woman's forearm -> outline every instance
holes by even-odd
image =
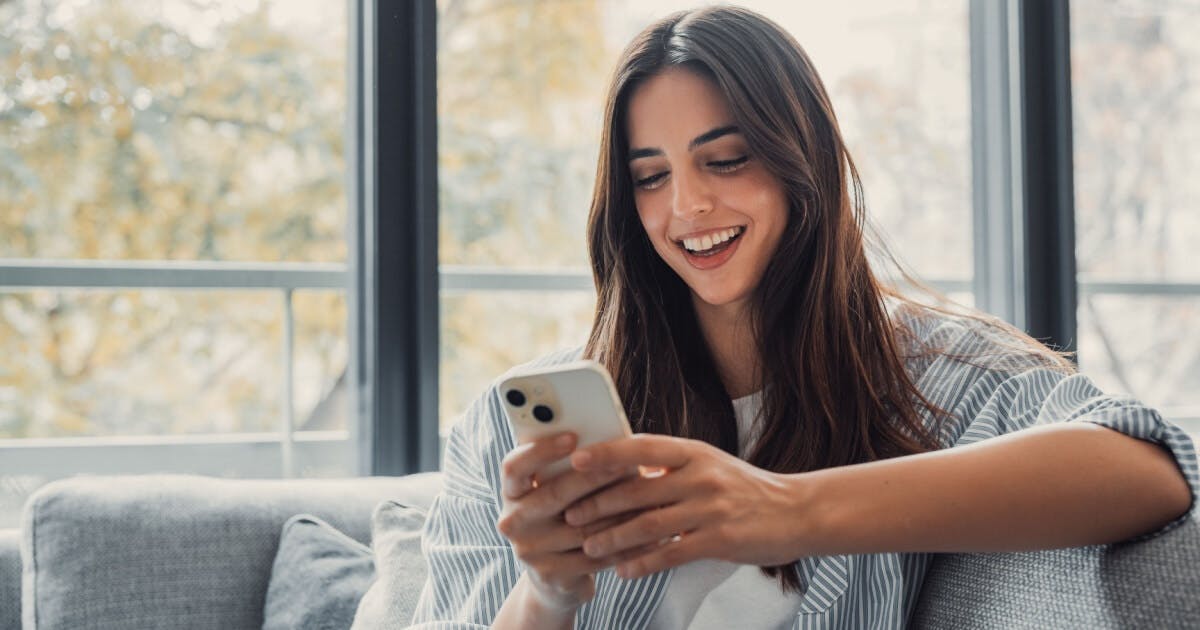
[[[1049,425],[1019,431],[971,445],[923,454],[790,476],[802,505],[796,506],[805,540],[797,540],[799,556],[913,551],[930,552],[1015,551],[1111,543],[1152,531],[1186,512],[1192,501],[1188,485],[1169,453],[1155,445],[1094,424],[1080,422]]]
[[[527,574],[523,574],[503,604],[492,625],[495,630],[519,629],[524,630],[569,630],[573,627],[576,610],[556,608],[544,605],[533,591]]]

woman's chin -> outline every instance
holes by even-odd
[[[743,304],[749,296],[749,291],[735,290],[727,286],[721,287],[699,287],[690,287],[697,306],[705,306],[715,308],[723,308]]]

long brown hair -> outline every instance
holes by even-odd
[[[906,370],[897,332],[884,305],[885,295],[904,300],[898,291],[882,284],[872,272],[865,249],[863,196],[858,173],[844,144],[827,92],[805,51],[785,30],[758,14],[736,7],[713,7],[673,14],[643,30],[622,53],[610,87],[588,231],[590,257],[599,300],[585,355],[604,364],[611,373],[637,430],[698,439],[737,454],[737,427],[732,405],[699,327],[688,287],[656,253],[637,215],[627,157],[626,110],[635,88],[666,68],[679,65],[711,81],[724,96],[754,156],[784,184],[789,205],[788,223],[776,250],[751,298],[751,314],[760,367],[757,382],[764,383],[760,439],[747,455],[747,461],[768,471],[795,473],[913,454],[938,449],[935,430],[921,418],[944,416],[918,390]],[[779,577],[784,590],[800,591],[800,581],[794,567],[764,567],[765,574]]]

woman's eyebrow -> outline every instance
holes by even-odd
[[[688,147],[689,151],[695,150],[698,146],[727,135],[740,132],[739,128],[735,125],[725,125],[727,126],[718,127],[701,134],[690,141]],[[654,156],[663,154],[663,150],[656,148],[639,148],[633,149],[629,152],[629,162],[640,158]]]

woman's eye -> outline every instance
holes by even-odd
[[[745,155],[729,160],[711,161],[707,164],[718,172],[731,172],[737,170],[747,162],[750,157]]]
[[[662,172],[635,180],[635,185],[640,188],[647,189],[647,190],[657,188],[665,178],[667,174],[666,172]]]

